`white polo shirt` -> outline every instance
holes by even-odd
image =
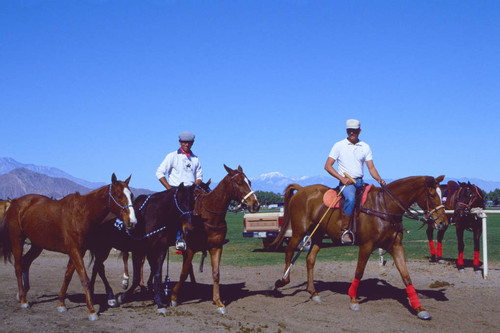
[[[362,141],[358,141],[356,144],[352,144],[347,138],[334,144],[328,156],[337,161],[338,165],[338,172],[343,175],[344,171],[354,178],[358,178],[363,177],[364,173],[363,168],[365,162],[373,159],[371,150],[368,144]]]
[[[156,175],[158,179],[166,177],[170,185],[174,186],[178,186],[182,183],[187,186],[191,185],[198,179],[202,179],[202,170],[201,165],[197,156],[191,153],[189,157],[179,149],[176,151],[172,152],[167,155],[156,171]]]

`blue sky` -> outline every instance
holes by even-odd
[[[205,179],[219,181],[225,174],[223,163],[235,169],[240,164],[249,178],[275,171],[294,177],[326,174],[323,167],[332,145],[345,137],[345,121],[349,118],[360,119],[362,127],[360,138],[371,145],[376,166],[382,177],[392,179],[415,175],[481,178],[485,180],[500,180],[500,143],[498,127],[500,110],[500,1],[280,1],[80,0],[5,0],[0,2],[0,128],[3,138],[0,157],[11,157],[20,162],[56,167],[78,177],[91,181],[108,182],[114,171],[121,180],[132,174],[132,186],[163,190],[154,172],[167,153],[178,148],[178,133],[188,129],[197,135],[193,150],[201,158]]]

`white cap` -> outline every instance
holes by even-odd
[[[358,120],[354,119],[350,119],[346,121],[346,129],[359,129],[360,127],[360,122]]]
[[[191,142],[194,141],[195,135],[193,133],[186,131],[185,131],[179,134],[179,141],[187,142]]]

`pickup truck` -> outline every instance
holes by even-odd
[[[269,245],[272,243],[279,233],[283,222],[284,213],[282,208],[280,211],[260,213],[245,213],[243,218],[244,228],[243,237],[262,238],[264,248],[268,249]],[[284,240],[287,244],[293,233],[290,226],[286,231]]]

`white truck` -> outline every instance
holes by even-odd
[[[268,249],[269,245],[273,242],[279,233],[283,222],[284,213],[282,208],[281,211],[254,213],[245,213],[243,218],[244,228],[243,237],[261,238],[265,249]],[[284,240],[287,244],[293,234],[290,225],[285,234]]]

